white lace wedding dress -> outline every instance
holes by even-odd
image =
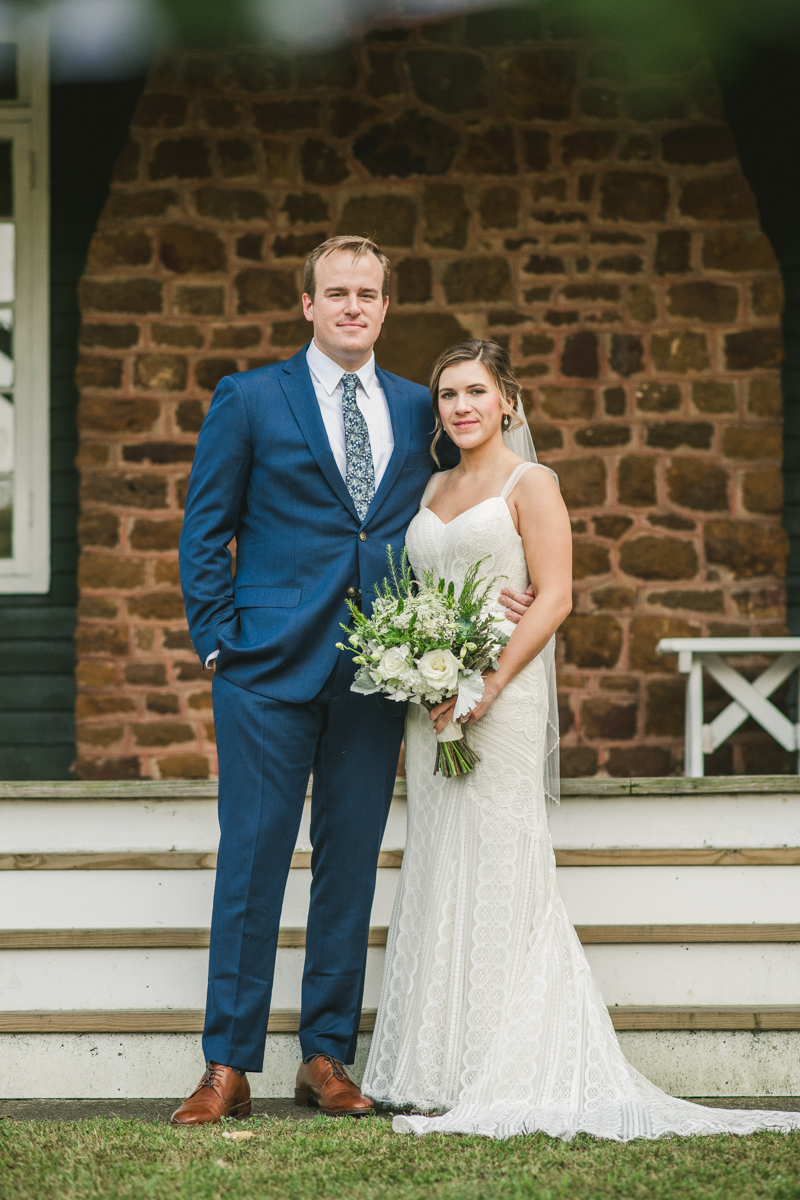
[[[469,727],[469,741],[482,760],[468,776],[448,780],[434,774],[435,738],[427,711],[410,705],[406,731],[408,827],[405,855],[390,927],[380,1005],[362,1089],[369,1096],[394,1106],[446,1112],[436,1116],[396,1115],[395,1131],[483,1134],[500,1138],[539,1130],[567,1140],[581,1131],[618,1141],[680,1135],[800,1129],[800,1113],[715,1110],[668,1096],[631,1067],[622,1054],[607,1010],[560,897],[546,815],[543,776],[548,701],[544,667],[540,655],[505,688],[485,717]],[[495,594],[506,584],[521,591],[529,585],[526,560],[505,499],[523,469],[540,469],[526,463],[512,474],[501,496],[484,501],[445,525],[424,504],[410,526],[406,542],[411,563],[418,576],[427,569],[459,586],[471,564],[484,557],[486,577],[501,576]]]

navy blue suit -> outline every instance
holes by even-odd
[[[257,1072],[262,1066],[282,902],[310,772],[313,768],[311,905],[308,919],[300,1033],[303,1055],[326,1052],[345,1062],[353,1062],[362,997],[370,914],[379,849],[390,805],[406,705],[349,692],[355,671],[349,655],[335,649],[348,615],[345,596],[359,593],[367,612],[375,582],[385,577],[387,543],[398,553],[434,464],[429,453],[433,424],[430,395],[425,388],[378,369],[393,425],[394,452],[362,524],[331,452],[303,350],[291,360],[222,379],[200,433],[188,491],[180,549],[181,581],[193,644],[202,661],[219,648],[213,692],[220,769],[219,812],[221,833],[213,913],[204,1048],[206,1059]],[[236,579],[227,544],[236,536]]]

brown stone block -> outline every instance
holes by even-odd
[[[614,747],[609,750],[605,766],[610,776],[620,778],[645,777],[662,777],[671,775],[675,769],[670,751],[664,748],[648,746],[638,746],[629,748]]]
[[[156,181],[170,178],[191,179],[208,177],[212,173],[209,158],[209,148],[207,140],[201,137],[185,137],[187,138],[167,139],[156,144],[151,156],[149,171],[149,179]]]
[[[567,388],[548,386],[542,386],[540,390],[542,408],[547,415],[554,419],[592,418],[595,411],[594,393],[591,388]]]
[[[657,461],[654,457],[628,456],[620,460],[617,482],[618,500],[620,504],[641,507],[655,504],[657,499],[655,466]]]
[[[715,427],[709,423],[703,422],[675,422],[671,421],[647,426],[647,437],[646,444],[653,447],[671,450],[681,445],[686,445],[695,449],[710,449]]]
[[[470,213],[465,200],[464,189],[459,186],[447,184],[431,184],[426,186],[423,196],[423,211],[425,222],[424,238],[427,244],[435,247],[461,249],[466,245],[469,226]],[[504,260],[488,260],[497,263]]]
[[[644,323],[650,323],[657,317],[657,308],[653,289],[646,285],[634,285],[628,289],[628,310],[633,321]]]
[[[758,619],[785,617],[786,605],[785,590],[781,587],[771,587],[750,591],[735,592],[733,597],[740,615]]]
[[[780,328],[766,328],[764,329],[751,329],[736,333],[726,334],[725,339],[725,359],[727,370],[747,371],[759,368],[778,367],[783,360],[784,352],[782,335]]]
[[[216,744],[215,727],[213,721],[204,725],[205,736],[212,744]]]
[[[600,536],[616,540],[624,534],[633,524],[632,518],[626,516],[611,514],[604,514],[592,518],[596,534]]]
[[[113,686],[116,681],[116,666],[112,663],[104,663],[89,660],[76,664],[75,679],[79,687],[104,687]]]
[[[499,257],[484,257],[462,259],[449,263],[443,273],[443,285],[448,303],[452,304],[493,302],[512,299],[512,292],[510,267],[507,259]]]
[[[266,197],[262,192],[249,189],[219,188],[208,186],[199,189],[194,193],[195,205],[199,215],[225,221],[245,221],[263,219],[267,216],[268,206]],[[190,269],[205,270],[218,268],[184,268],[179,267],[171,269],[185,270]],[[202,257],[206,257],[208,251],[204,251]]]
[[[546,334],[534,334],[524,333],[521,339],[520,348],[522,356],[528,357],[536,355],[546,355],[552,353],[555,346],[553,338]]]
[[[199,400],[186,400],[177,405],[176,417],[179,428],[184,432],[192,433],[199,432],[205,415],[205,409]]]
[[[597,268],[599,272],[615,273],[633,275],[641,272],[644,264],[640,256],[632,254],[626,255],[617,255],[606,257],[598,261]]]
[[[514,188],[504,187],[489,188],[481,194],[478,208],[482,229],[512,229],[517,227],[519,215],[520,200],[518,191]]]
[[[153,721],[147,723],[134,725],[133,729],[136,745],[144,747],[160,747],[194,740],[194,732],[190,725],[177,722],[167,722]]]
[[[570,117],[577,78],[577,61],[573,52],[556,49],[519,50],[500,62],[501,105],[506,115],[523,120],[540,119],[547,120],[562,120]]]
[[[119,539],[119,519],[116,514],[105,512],[90,512],[81,512],[78,522],[78,540],[80,546],[100,546],[112,548],[118,545]]]
[[[612,119],[619,116],[620,106],[620,98],[618,93],[608,88],[591,87],[582,89],[580,96],[580,109],[582,114],[603,119]]]
[[[157,584],[166,584],[176,587],[180,587],[180,569],[178,560],[157,560],[154,565],[154,582]]]
[[[81,780],[140,779],[140,760],[133,756],[122,757],[102,759],[91,759],[79,758],[73,772],[75,778]]]
[[[110,349],[126,349],[135,345],[139,341],[140,331],[138,325],[128,324],[92,324],[83,322],[80,329],[79,342],[80,346],[93,347],[99,346]]]
[[[631,431],[629,426],[604,423],[575,431],[574,437],[577,445],[590,448],[607,448],[627,444],[631,437]]]
[[[677,457],[672,459],[667,469],[667,482],[669,499],[677,505],[700,511],[722,511],[728,509],[728,474],[722,467],[708,460],[691,457]]]
[[[177,507],[182,510],[185,506],[186,497],[188,492],[189,476],[185,476],[175,481],[176,501]]]
[[[748,410],[755,415],[765,417],[781,417],[783,412],[783,398],[780,380],[776,378],[751,379],[748,385]]]
[[[604,408],[607,415],[612,416],[619,416],[624,415],[626,408],[626,396],[624,388],[620,387],[605,388],[603,393],[604,403]]]
[[[149,432],[160,414],[160,406],[157,400],[142,399],[133,401],[98,399],[83,399],[78,408],[78,425],[80,429],[112,434]]]
[[[651,353],[656,370],[669,372],[684,373],[690,370],[705,370],[710,364],[705,333],[686,331],[672,334],[653,334],[651,338]]]
[[[79,693],[76,699],[75,715],[78,720],[109,715],[122,712],[135,711],[136,705],[133,699],[123,696],[102,696]]]
[[[76,650],[79,657],[84,654],[127,655],[129,650],[128,631],[126,627],[93,626],[78,625],[76,632]]]
[[[565,694],[558,694],[558,717],[559,733],[562,738],[574,727],[575,721],[574,714],[570,702],[569,696]]]
[[[408,313],[394,314],[390,311],[383,325],[376,349],[378,361],[384,369],[404,376],[427,386],[431,364],[441,352],[449,346],[471,336],[470,332],[461,325],[454,314],[420,313]]]
[[[274,101],[253,104],[253,122],[256,128],[264,133],[270,134],[292,132],[303,130],[319,129],[321,108],[320,102],[316,100],[292,100],[290,101]]]
[[[723,176],[703,177],[687,181],[683,186],[680,197],[679,207],[682,214],[703,221],[732,220],[758,220],[758,210],[751,188],[742,174],[736,173]]]
[[[78,566],[78,584],[80,588],[101,589],[131,589],[141,586],[144,582],[144,563],[140,560],[127,559],[109,555],[84,554],[80,556]]]
[[[535,254],[530,256],[522,269],[525,273],[530,273],[542,275],[565,274],[566,270],[563,259],[552,255],[541,255]],[[526,302],[530,302],[527,298],[528,294],[526,292]]]
[[[722,445],[724,454],[730,457],[753,460],[758,459],[768,459],[781,460],[783,445],[781,426],[759,427],[730,426],[723,431]]]
[[[412,175],[444,175],[449,170],[460,144],[460,136],[451,127],[411,109],[391,122],[375,125],[354,142],[353,153],[373,176],[386,178],[393,175],[402,178]]]
[[[292,146],[288,143],[272,138],[268,138],[263,141],[262,145],[266,178],[269,183],[288,180],[292,177]]]
[[[178,273],[204,274],[226,270],[226,256],[224,244],[217,234],[210,230],[187,225],[173,224],[162,227],[160,241],[160,259],[165,267]]]
[[[549,132],[538,130],[523,130],[522,135],[524,163],[526,170],[536,172],[549,170],[551,158]]]
[[[719,125],[690,125],[667,131],[662,135],[662,155],[665,162],[683,165],[705,165],[737,158],[737,147],[728,125]]]
[[[698,568],[697,554],[691,542],[675,538],[650,536],[646,535],[622,544],[620,551],[620,568],[626,574],[646,580],[674,580],[695,578]]]
[[[224,178],[238,178],[254,174],[257,170],[257,163],[255,149],[253,143],[244,139],[220,139],[217,144],[217,157],[221,173]]]
[[[136,386],[159,391],[183,391],[186,387],[188,371],[187,359],[183,355],[167,354],[145,354],[136,356],[134,367],[134,382]]]
[[[664,514],[648,514],[647,519],[650,524],[674,530],[684,530],[688,531],[696,529],[696,522],[683,516],[671,512]]]
[[[615,666],[621,653],[623,637],[622,628],[614,618],[605,614],[579,614],[573,613],[566,619],[561,628],[561,636],[565,649],[565,662],[583,669],[598,668],[610,668]]]
[[[162,312],[162,284],[157,280],[142,278],[125,280],[102,281],[84,278],[79,282],[78,293],[82,311],[115,312],[137,314],[144,314]]]
[[[707,281],[697,281],[671,285],[669,289],[667,309],[671,315],[697,319],[710,323],[732,323],[736,318],[738,307],[738,293],[736,288]]]
[[[350,170],[345,160],[332,145],[315,138],[309,138],[304,143],[301,150],[301,158],[303,178],[307,183],[330,185],[340,183],[349,176]]]
[[[565,377],[588,378],[598,378],[599,371],[598,339],[595,333],[588,331],[581,331],[569,335],[565,338],[560,363],[561,372]]]
[[[179,699],[177,695],[163,692],[152,692],[147,694],[146,699],[146,710],[157,713],[161,715],[171,715],[179,713]]]
[[[594,698],[583,701],[581,705],[581,726],[584,736],[592,739],[627,740],[635,736],[638,708],[636,704],[617,704],[601,698]]]
[[[172,189],[153,189],[148,191],[126,192],[118,192],[112,191],[103,211],[103,216],[111,219],[130,220],[165,215],[170,208],[179,205],[179,194]]]
[[[421,102],[448,114],[459,113],[471,109],[484,108],[487,102],[485,62],[477,55],[462,51],[448,50],[440,47],[434,50],[410,50],[406,57],[414,93]]]
[[[95,474],[84,475],[81,486],[81,501],[86,502],[147,509],[162,508],[166,506],[167,481],[159,476],[127,476]]]
[[[698,612],[715,613],[724,611],[724,599],[722,591],[715,591],[677,590],[652,593],[647,598],[647,604],[671,608],[682,608]]]
[[[166,685],[166,670],[163,663],[146,663],[134,662],[125,667],[125,676],[126,682],[135,686],[143,686],[160,687]]]
[[[115,164],[112,176],[113,181],[119,183],[133,182],[138,178],[141,159],[141,146],[136,140],[129,140],[120,153]]]
[[[237,326],[217,327],[212,330],[212,336],[211,345],[212,349],[241,349],[261,344],[262,331],[260,325],[239,325]]]
[[[236,373],[238,369],[237,360],[230,358],[209,358],[198,361],[195,365],[195,381],[199,388],[213,392],[220,380],[225,377]]]
[[[656,272],[661,275],[686,273],[690,270],[691,248],[691,233],[684,230],[662,230],[657,234],[656,248],[654,264]]]
[[[707,562],[730,569],[735,579],[743,579],[764,575],[785,576],[789,545],[786,532],[781,527],[760,525],[748,522],[731,520],[707,522],[705,529],[705,543]]]
[[[746,474],[743,481],[743,499],[744,507],[750,512],[754,513],[777,514],[783,512],[784,492],[782,471],[775,469],[766,469]]]
[[[569,509],[599,506],[605,502],[606,494],[606,470],[604,461],[598,457],[585,457],[573,460],[559,460],[555,465],[560,481],[562,496]]]
[[[182,597],[179,592],[167,591],[157,591],[133,597],[128,600],[128,610],[131,615],[148,620],[176,620],[185,618],[185,613]]]
[[[129,536],[130,545],[133,549],[163,551],[177,549],[178,547],[182,523],[181,519],[161,520],[138,519],[134,523]]]
[[[184,96],[166,93],[146,93],[141,96],[133,115],[131,125],[154,129],[175,129],[185,124],[187,115],[187,100]]]
[[[719,413],[734,412],[736,408],[735,395],[733,384],[712,380],[693,381],[692,388],[692,399],[695,406],[700,412]]]
[[[743,773],[758,775],[777,775],[794,773],[796,760],[793,754],[784,750],[776,741],[764,733],[754,742],[742,742],[741,747]]]
[[[601,215],[604,219],[637,222],[664,221],[669,201],[669,182],[667,177],[650,172],[612,171],[603,176],[601,183]]]
[[[778,265],[771,245],[764,234],[753,229],[722,229],[706,235],[703,246],[703,265],[708,268],[736,272],[759,270],[777,270]]]
[[[165,650],[190,651],[194,651],[189,633],[187,629],[176,630],[168,629],[163,629],[163,642]]]
[[[562,160],[566,167],[577,161],[601,161],[611,156],[617,141],[617,135],[615,131],[602,129],[584,129],[572,134],[566,135],[562,138]]]
[[[672,88],[651,86],[638,89],[628,95],[628,111],[633,120],[645,122],[684,117],[684,102],[682,96]]]
[[[180,682],[197,682],[206,678],[203,668],[199,662],[178,662],[174,664],[175,677]]]
[[[368,93],[375,98],[399,95],[404,91],[402,80],[398,72],[397,55],[392,51],[376,50],[370,50],[368,54],[369,70],[366,83]]]
[[[784,301],[784,292],[782,283],[779,277],[755,280],[751,286],[751,299],[753,312],[759,316],[779,316],[783,313]]]
[[[287,213],[291,223],[313,223],[328,220],[330,215],[328,203],[319,193],[293,193],[286,196],[280,211]]]
[[[636,677],[613,674],[608,676],[601,676],[599,680],[599,684],[602,689],[606,691],[624,691],[630,693],[637,693],[639,690],[639,682]]]
[[[560,746],[560,773],[563,778],[576,778],[596,775],[598,767],[598,755],[596,750],[588,747],[579,746],[575,747]]]
[[[110,457],[110,448],[107,444],[93,443],[83,440],[79,443],[74,462],[75,466],[80,469],[107,465]]]
[[[118,612],[118,607],[116,602],[109,597],[93,596],[83,596],[79,598],[77,606],[77,615],[80,620],[89,619],[112,619],[116,617]]]
[[[535,446],[538,452],[545,452],[563,447],[563,436],[561,432],[556,426],[538,423],[529,421],[528,423]]]
[[[160,777],[164,779],[209,779],[210,771],[208,759],[204,756],[197,754],[186,754],[157,759]]]
[[[124,735],[125,730],[123,726],[84,726],[79,723],[76,730],[76,740],[80,745],[108,747],[121,740]]]
[[[480,133],[472,132],[468,137],[461,160],[462,169],[471,174],[500,176],[517,174],[517,162],[513,130],[506,126],[493,126]],[[543,156],[549,160],[549,134],[540,134],[544,144],[531,146],[531,157],[536,161],[541,161]]]
[[[91,242],[87,265],[89,272],[119,267],[148,265],[152,257],[152,240],[148,234],[141,230],[125,231],[112,232],[100,231],[96,232]]]
[[[573,544],[573,579],[580,580],[593,576],[608,573],[611,569],[608,548],[597,543],[577,540]]]
[[[285,270],[249,268],[239,272],[234,281],[238,294],[238,312],[242,315],[280,310],[287,310],[294,307],[300,301],[294,272]]]
[[[675,657],[663,657],[656,654],[656,645],[662,638],[673,638],[699,636],[700,628],[683,619],[672,617],[650,616],[634,616],[631,623],[630,668],[635,671],[650,673],[664,673],[674,669]]]
[[[210,689],[202,691],[190,694],[187,702],[190,709],[197,710],[212,709],[212,695]]]
[[[271,326],[270,343],[272,347],[299,347],[310,341],[313,334],[313,325],[304,318],[294,320],[273,322]]]
[[[624,378],[628,378],[632,375],[641,371],[643,366],[643,347],[641,338],[634,334],[622,333],[613,333],[611,339],[611,345],[609,359],[609,363],[613,371]]]
[[[154,323],[150,327],[150,337],[155,344],[172,346],[184,348],[200,348],[204,345],[203,333],[197,325],[177,325]]]
[[[427,259],[417,258],[408,258],[400,261],[397,265],[395,271],[397,290],[397,296],[399,304],[410,303],[423,303],[429,301],[432,296],[432,277],[430,264]]]
[[[307,52],[297,58],[297,84],[300,90],[326,88],[346,89],[349,93],[356,86],[358,79],[358,68],[352,47],[346,45],[320,51]],[[289,64],[281,64],[281,68],[288,80],[278,84],[276,90],[284,91],[289,89]],[[275,60],[280,62],[280,55],[274,55]]]
[[[237,237],[235,243],[236,255],[241,258],[252,261],[263,261],[264,255],[264,234],[249,233]]]
[[[631,589],[611,586],[591,593],[592,602],[599,608],[604,610],[619,611],[632,608],[635,601],[635,592]]]
[[[417,218],[416,207],[412,198],[388,194],[351,197],[346,202],[337,227],[337,233],[365,236],[375,239],[380,245],[409,247],[413,245]],[[463,189],[448,189],[446,185],[440,185],[447,191],[460,194],[463,208]],[[324,240],[325,234],[320,234],[320,240]]]
[[[211,287],[186,285],[176,287],[176,307],[179,312],[200,316],[215,316],[223,314],[225,293],[223,287]]]

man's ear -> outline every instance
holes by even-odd
[[[302,298],[303,314],[306,320],[310,322],[313,321],[313,306],[314,302],[313,297],[306,293],[303,293]]]
[[[385,319],[389,303],[389,297],[388,295],[384,297],[383,305],[382,318],[382,324]]]

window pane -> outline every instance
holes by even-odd
[[[0,42],[0,101],[17,100],[18,94],[17,44],[7,42]]]
[[[12,155],[12,142],[3,140],[0,144],[0,217],[13,217]]]
[[[15,297],[15,228],[13,224],[1,223],[0,228],[0,304],[7,304],[14,301]],[[7,320],[4,315],[3,320]]]
[[[14,407],[10,396],[0,394],[0,559],[12,557],[12,525],[14,477],[13,473],[14,461]]]

